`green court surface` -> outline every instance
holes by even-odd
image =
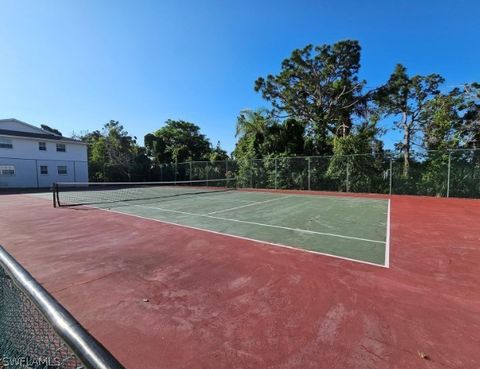
[[[388,266],[388,233],[389,201],[384,199],[293,194],[249,191],[227,191],[223,192],[209,192],[184,196],[166,194],[160,198],[136,199],[132,201],[105,203],[100,202],[89,205],[97,208],[224,234],[300,249],[382,266]]]

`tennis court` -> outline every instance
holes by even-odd
[[[80,209],[94,208],[131,215],[252,240],[284,247],[288,247],[388,267],[389,200],[383,199],[312,195],[289,193],[289,194],[266,192],[236,190],[235,180],[224,180],[142,183],[117,183],[81,184],[61,183],[57,185],[56,200],[59,205]]]
[[[45,300],[42,287],[82,325],[87,348],[104,346],[121,364],[106,367],[158,369],[163,368],[300,368],[337,367],[348,368],[432,367],[477,369],[480,358],[478,350],[479,309],[478,268],[480,257],[478,220],[480,216],[479,202],[474,200],[428,198],[415,196],[393,196],[388,199],[366,195],[333,194],[296,191],[270,191],[236,190],[236,186],[223,183],[179,183],[174,184],[105,184],[82,186],[59,186],[55,194],[57,208],[52,207],[52,193],[2,195],[0,199],[0,243],[25,271],[21,270],[5,252],[0,252],[0,262],[5,272],[0,277],[8,313],[0,328],[11,343],[9,355],[17,355],[17,346],[22,345],[21,352],[76,362],[75,355],[83,362],[82,352],[70,351],[51,330],[56,327],[38,317],[33,304],[23,298],[33,284],[27,272],[40,284],[34,292]],[[16,333],[24,328],[23,321],[32,322],[20,339]],[[113,360],[104,352],[99,358],[107,362]],[[13,280],[26,280],[23,288]],[[388,248],[390,223],[392,248]],[[66,325],[77,324],[69,318]]]

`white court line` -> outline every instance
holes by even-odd
[[[288,196],[283,196],[267,200],[254,202],[248,204],[221,210],[215,211],[206,214],[208,215],[217,214],[217,213],[226,212],[243,208],[256,205],[263,204],[279,200],[290,198],[293,196],[292,195]]]
[[[289,249],[297,252],[301,252],[325,256],[373,266],[378,267],[385,268],[385,265],[351,258],[327,253],[290,246],[278,243],[269,242],[237,235],[215,231],[193,226],[152,218],[130,213],[123,212],[109,209],[99,208],[94,206],[86,205],[86,207],[90,207],[94,209],[115,213],[120,215],[136,217],[144,220],[151,221],[195,230],[233,238],[240,239],[256,243],[278,247]]]
[[[199,231],[234,238],[244,240],[260,244],[289,249],[298,252],[320,255],[353,262],[378,267],[385,268],[389,267],[387,263],[381,264],[360,260],[338,255],[330,254],[318,251],[310,250],[267,241],[264,241],[252,238],[216,231],[206,229],[163,220],[148,217],[130,213],[98,207],[91,205],[83,205],[86,207],[94,209],[113,213],[125,216],[135,217],[141,219],[175,226]],[[50,201],[49,199],[42,197],[35,197],[43,200]]]
[[[240,202],[251,203],[252,201],[236,199],[221,198],[220,196],[205,196],[195,195],[195,198],[199,198],[211,200],[214,199],[217,201],[221,201],[228,202],[226,201],[232,202],[232,201],[236,202]],[[184,199],[188,199],[186,198],[182,198],[182,200]]]
[[[148,208],[168,212],[176,213],[193,216],[203,217],[220,220],[240,223],[273,228],[286,230],[310,234],[314,234],[332,237],[342,238],[368,242],[385,244],[385,242],[383,241],[374,240],[349,236],[341,235],[330,233],[320,232],[302,229],[298,228],[294,228],[276,225],[265,224],[256,222],[246,221],[230,218],[219,217],[206,214],[193,213],[156,207],[143,205],[133,205],[137,207]]]
[[[386,238],[385,257],[385,267],[389,269],[390,251],[390,228],[391,208],[391,199],[388,199],[388,206],[387,219],[386,234]]]

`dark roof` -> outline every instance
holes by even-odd
[[[84,143],[81,141],[70,138],[65,137],[52,134],[45,133],[45,134],[40,133],[36,133],[17,131],[10,130],[0,129],[0,135],[23,137],[35,138],[53,140],[64,141],[68,141],[78,143]]]

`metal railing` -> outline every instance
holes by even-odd
[[[0,245],[0,353],[2,357],[0,367],[11,368],[19,368],[112,369],[122,369],[122,365],[61,306],[4,248]]]

